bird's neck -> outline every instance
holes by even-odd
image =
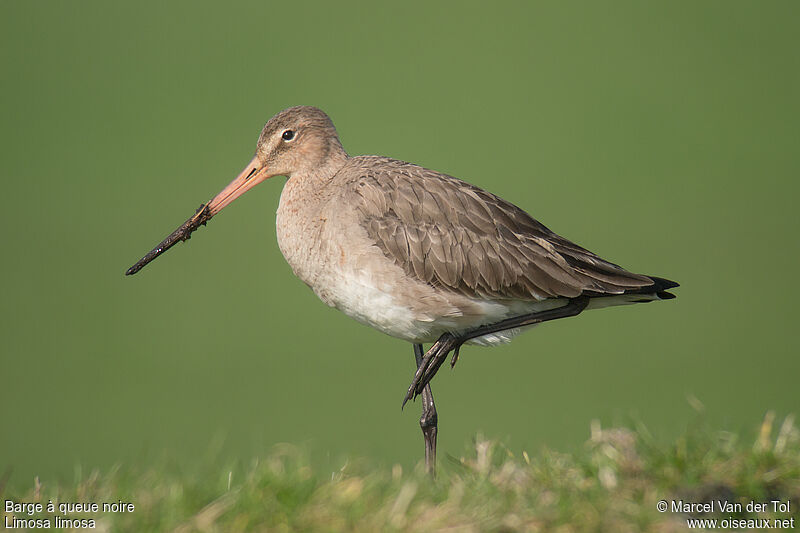
[[[319,259],[327,243],[322,236],[326,220],[326,206],[337,189],[331,184],[335,175],[346,162],[346,156],[340,164],[327,164],[308,173],[296,172],[289,178],[282,191],[276,219],[279,248],[297,276],[311,287],[320,272],[320,265],[326,264]]]
[[[348,158],[345,153],[343,158],[328,159],[325,164],[308,170],[300,170],[289,176],[282,192],[278,214],[287,217],[305,219],[316,218],[320,208],[336,190],[330,185],[337,172],[346,164]]]
[[[296,184],[302,183],[312,187],[321,187],[328,183],[344,164],[350,159],[336,136],[327,138],[309,138],[305,145],[299,146],[287,166],[293,170],[285,175]]]
[[[338,150],[334,149],[329,150],[321,160],[308,165],[298,165],[297,170],[288,176],[290,181],[295,181],[298,185],[301,181],[305,186],[314,187],[324,187],[333,177],[346,163],[349,157],[345,151],[339,145]]]

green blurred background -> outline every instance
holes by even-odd
[[[0,471],[12,467],[11,484],[72,478],[76,464],[87,470],[164,454],[189,468],[213,455],[246,461],[280,442],[302,443],[333,469],[348,455],[366,455],[386,464],[414,465],[422,456],[418,402],[400,412],[400,402],[414,370],[412,346],[364,327],[323,304],[290,272],[275,243],[274,216],[283,180],[268,181],[133,279],[123,271],[223,187],[250,159],[262,124],[285,106],[313,104],[329,112],[349,153],[390,155],[458,176],[511,200],[556,231],[624,267],[681,281],[676,301],[600,311],[543,326],[503,348],[466,348],[454,372],[444,367],[433,383],[440,415],[440,453],[458,455],[476,431],[532,453],[544,445],[566,450],[581,446],[593,418],[606,425],[635,418],[661,439],[672,438],[697,416],[687,398],[698,398],[712,424],[731,430],[751,428],[771,409],[780,416],[798,411],[798,213],[800,67],[797,41],[800,7],[790,2],[620,2],[472,4],[251,2],[0,2],[2,231],[2,355],[0,359]]]

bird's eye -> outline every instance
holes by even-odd
[[[295,136],[295,132],[292,130],[284,130],[282,134],[282,138],[286,141],[291,141]]]

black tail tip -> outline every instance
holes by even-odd
[[[663,300],[673,299],[677,297],[673,294],[666,290],[681,286],[677,282],[663,278],[652,276],[648,276],[654,281],[653,288],[655,291],[657,297]]]

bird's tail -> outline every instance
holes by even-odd
[[[667,279],[654,276],[647,276],[654,281],[653,285],[648,286],[637,289],[644,294],[654,294],[659,300],[664,300],[676,298],[676,296],[668,291],[668,289],[679,287],[679,283]]]
[[[636,303],[643,303],[660,300],[674,299],[677,296],[667,290],[680,286],[678,283],[667,279],[654,276],[646,276],[653,280],[653,284],[633,289],[626,291],[622,294],[612,295],[600,295],[592,297],[587,309],[594,309],[612,306]]]

